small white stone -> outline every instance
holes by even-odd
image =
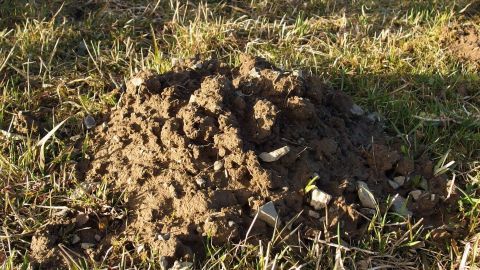
[[[76,235],[73,235],[71,242],[71,244],[77,244],[81,240],[79,236],[75,234]]]
[[[278,218],[278,214],[274,205],[273,202],[270,201],[259,208],[258,213],[258,218],[263,221],[265,222],[269,225],[273,227],[275,227],[276,222]]]
[[[195,103],[196,99],[196,96],[192,94],[189,99],[189,103]]]
[[[74,142],[80,139],[81,139],[82,136],[80,135],[75,135],[71,137],[70,136],[70,141]]]
[[[310,204],[315,210],[319,210],[324,208],[327,207],[328,204],[332,198],[331,195],[328,194],[322,191],[317,188],[315,188],[311,193],[311,199]]]
[[[164,234],[159,234],[157,238],[162,241],[168,241],[170,238],[170,233],[166,233]]]
[[[174,186],[173,185],[169,185],[168,187],[169,191],[174,198],[177,198],[178,196],[177,192]]]
[[[229,222],[228,220],[228,226],[230,227],[234,227],[235,226],[235,222],[230,220]]]
[[[317,212],[313,210],[308,210],[308,215],[313,218],[319,219],[320,218],[320,214]]]
[[[196,70],[201,69],[203,66],[201,62],[198,62],[196,63],[190,67],[191,69]]]
[[[180,58],[173,57],[172,59],[171,57],[171,64],[173,67],[182,65],[184,62],[184,60]]]
[[[216,161],[215,161],[213,166],[214,170],[215,171],[219,171],[223,168],[224,164],[223,160],[218,160]]]
[[[185,262],[175,261],[175,262],[171,269],[169,270],[187,270],[192,269],[193,263],[189,262]]]
[[[89,129],[93,128],[94,126],[95,128],[96,123],[95,119],[90,115],[87,115],[84,119],[84,123],[86,128]]]
[[[289,146],[286,146],[282,147],[270,152],[262,152],[259,156],[260,159],[265,162],[273,162],[278,160],[289,152],[290,150]]]
[[[143,84],[144,80],[141,78],[135,77],[137,78],[133,78],[131,81],[131,82],[133,85],[138,87],[139,86]]]
[[[304,76],[303,71],[301,70],[293,70],[292,75],[297,76],[295,77],[303,78]]]
[[[365,182],[361,181],[357,181],[357,193],[359,197],[361,203],[363,207],[371,208],[372,209],[376,209],[377,205],[377,203],[373,194],[369,189],[367,184]]]
[[[360,116],[364,114],[364,110],[359,106],[357,104],[353,104],[353,105],[350,110],[350,111],[353,115]]]
[[[400,186],[403,186],[405,182],[406,178],[405,176],[396,176],[398,177],[394,177],[393,180],[394,181]]]
[[[250,76],[254,78],[260,78],[261,76],[257,69],[257,67],[256,69],[255,67],[251,69],[249,73]]]
[[[87,250],[85,249],[89,249],[95,246],[95,244],[89,243],[81,243],[81,248]]]
[[[195,180],[197,185],[200,187],[205,187],[206,183],[206,180],[200,177],[197,177]]]
[[[421,194],[422,196],[422,191],[420,190],[414,190],[409,193],[409,194],[415,202],[416,201],[420,198]]]

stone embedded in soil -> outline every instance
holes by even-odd
[[[86,128],[89,129],[91,129],[96,126],[96,122],[94,118],[91,115],[87,115],[84,119],[84,123]]]
[[[174,261],[176,262],[174,264],[170,270],[188,270],[192,269],[193,265],[193,263],[189,262]]]
[[[405,182],[406,177],[404,176],[397,176],[392,179],[394,180],[388,180],[388,181],[390,185],[393,189],[397,189],[403,186]]]
[[[260,159],[265,162],[273,162],[278,160],[285,155],[290,151],[290,147],[289,146],[285,146],[283,147],[282,147],[270,152],[262,152],[259,156]]]
[[[368,208],[375,209],[377,208],[377,203],[373,194],[366,183],[362,181],[357,181],[357,193],[359,198],[362,205],[363,206]]]
[[[392,180],[388,180],[388,182],[393,189],[398,189],[400,186],[401,185],[397,182]]]
[[[195,180],[197,185],[202,188],[205,187],[206,183],[206,180],[200,177],[196,177]]]
[[[90,243],[81,243],[80,245],[82,249],[86,249],[85,250],[93,248],[95,245],[96,244]]]
[[[311,197],[310,204],[315,210],[319,210],[324,208],[327,207],[328,204],[332,198],[332,196],[322,191],[317,188],[315,188],[311,193]]]
[[[393,211],[400,215],[405,217],[410,216],[412,216],[413,213],[409,210],[408,210],[407,206],[406,199],[401,196],[398,194],[397,194],[393,197],[392,202],[392,207]]]
[[[215,161],[214,164],[213,169],[214,167],[214,171],[218,171],[222,169],[224,165],[224,162],[221,160],[217,160],[219,161]]]
[[[170,238],[170,233],[166,233],[162,234],[162,233],[158,235],[158,239],[164,241],[168,241]]]
[[[422,191],[420,190],[414,190],[409,193],[409,194],[415,202],[416,201],[420,198],[421,194],[422,196]]]
[[[359,106],[357,104],[353,104],[353,105],[350,110],[350,111],[353,115],[360,116],[364,114],[365,113],[363,109]]]
[[[250,76],[254,78],[260,78],[261,76],[257,69],[257,67],[256,69],[255,67],[251,69],[249,73],[249,77]]]
[[[278,218],[278,214],[275,207],[274,203],[270,201],[259,208],[258,213],[258,218],[263,221],[269,225],[273,227],[279,222]]]
[[[131,83],[135,86],[137,87],[142,85],[144,81],[144,79],[140,77],[135,77],[131,79]]]
[[[395,182],[400,186],[403,186],[405,182],[406,178],[405,176],[396,176],[398,177],[394,177],[393,180]]]

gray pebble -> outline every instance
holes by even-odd
[[[86,128],[89,129],[93,128],[94,126],[95,128],[96,123],[95,119],[90,115],[87,115],[84,119],[84,123]]]

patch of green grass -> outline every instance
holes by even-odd
[[[372,218],[369,230],[371,237],[354,247],[316,240],[295,248],[272,241],[263,245],[212,247],[204,269],[266,269],[283,264],[289,267],[334,267],[341,261],[348,267],[361,263],[370,266],[394,266],[400,268],[415,268],[422,265],[450,268],[459,266],[464,255],[468,266],[478,265],[479,213],[479,180],[480,118],[478,89],[480,85],[477,64],[459,58],[450,51],[444,36],[452,26],[479,20],[465,14],[475,6],[466,1],[339,1],[327,0],[293,1],[207,1],[203,3],[172,1],[52,1],[26,1],[2,1],[0,5],[0,129],[9,132],[20,111],[37,112],[48,106],[47,120],[39,134],[17,140],[0,135],[1,244],[0,261],[4,269],[27,268],[29,245],[33,232],[46,225],[59,208],[88,208],[97,211],[102,204],[117,205],[103,188],[96,198],[72,197],[79,186],[73,167],[87,151],[75,154],[71,135],[86,135],[81,126],[83,117],[113,106],[117,102],[109,91],[121,88],[126,78],[143,69],[164,72],[170,68],[172,59],[195,56],[216,57],[232,64],[238,64],[239,54],[246,52],[261,56],[286,69],[301,69],[321,75],[327,84],[352,94],[356,102],[370,111],[376,111],[384,118],[387,130],[403,138],[406,152],[415,157],[424,152],[440,159],[445,153],[450,152],[448,161],[455,160],[459,166],[447,173],[465,184],[460,203],[463,219],[468,221],[468,234],[465,241],[447,243],[450,253],[437,248],[421,235],[426,229],[406,221],[399,225],[391,225],[393,217],[377,214]],[[122,269],[131,267],[131,259],[139,255],[119,247],[98,269],[117,261]],[[42,167],[37,141],[58,123],[68,117],[65,130],[60,129],[44,146],[45,161]],[[145,268],[149,265],[158,267],[160,263],[155,254],[147,254],[140,258]],[[93,267],[91,261],[72,262],[72,267],[82,269]],[[408,226],[407,234],[398,235],[393,226]],[[467,244],[477,249],[465,249]]]

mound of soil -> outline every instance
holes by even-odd
[[[443,37],[447,42],[449,48],[455,56],[462,60],[477,64],[480,60],[480,34],[475,25],[457,25],[451,29],[447,29]]]
[[[127,215],[93,224],[75,221],[76,231],[88,226],[95,239],[77,239],[77,243],[69,245],[72,249],[88,242],[98,255],[104,255],[107,249],[125,238],[137,248],[153,250],[170,259],[202,257],[206,240],[218,245],[244,239],[248,230],[251,241],[269,238],[273,229],[271,222],[263,218],[255,218],[259,208],[272,201],[279,218],[277,224],[284,225],[299,214],[293,222],[293,228],[300,224],[300,236],[326,228],[336,231],[339,224],[344,241],[360,240],[366,230],[372,210],[363,206],[358,196],[358,181],[365,181],[383,211],[387,211],[386,199],[397,194],[406,200],[406,208],[398,214],[422,218],[427,225],[442,226],[448,207],[457,198],[455,193],[448,194],[448,182],[443,176],[434,177],[432,162],[423,157],[415,162],[398,151],[399,143],[384,134],[374,114],[366,114],[345,93],[326,88],[320,78],[282,71],[262,59],[243,56],[240,67],[232,68],[215,61],[190,63],[163,74],[142,73],[128,83],[118,105],[109,112],[94,130],[94,144],[91,158],[78,166],[87,186],[99,187],[101,183],[107,183],[109,192],[114,192],[126,202]],[[315,183],[318,189],[332,196],[326,208],[315,211],[309,204],[311,193],[305,193],[304,188],[315,173],[320,177]],[[291,151],[274,162],[264,162],[258,155],[286,146]],[[415,200],[408,193],[417,189]],[[394,185],[394,179],[401,180],[405,183]],[[34,243],[44,243],[37,235]],[[102,220],[101,216],[89,219]]]

